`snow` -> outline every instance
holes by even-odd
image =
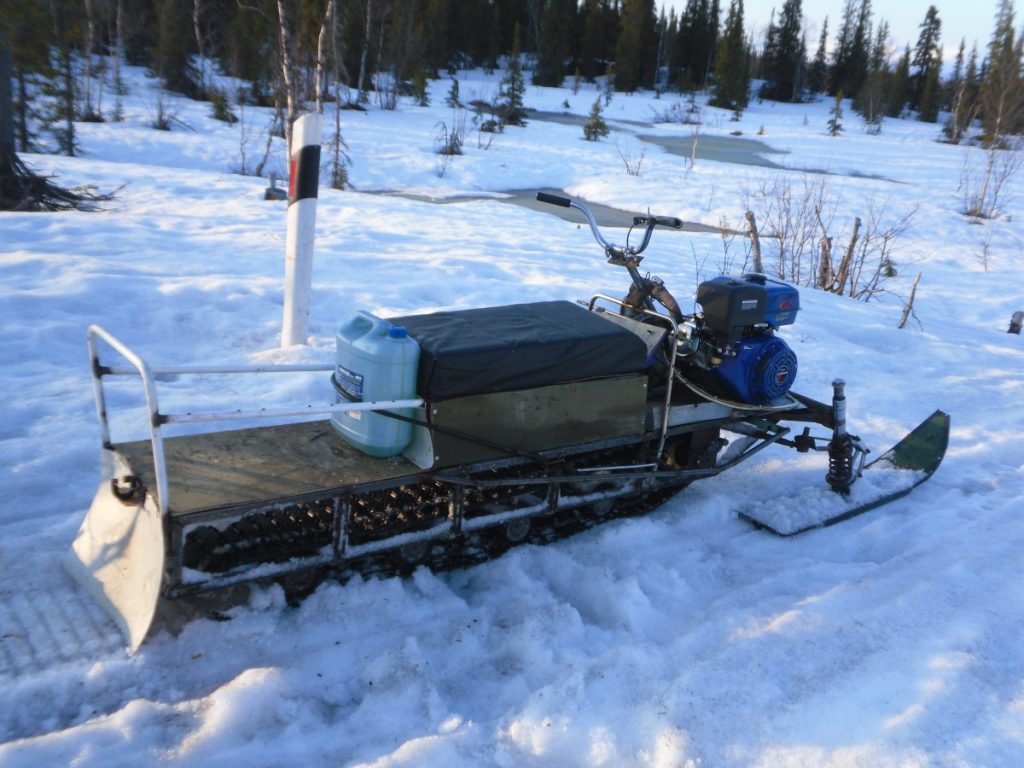
[[[601,144],[583,142],[580,127],[536,120],[498,135],[486,150],[468,130],[465,156],[453,158],[440,179],[433,144],[440,121],[452,125],[445,80],[433,84],[432,107],[342,114],[355,187],[442,198],[475,195],[491,198],[438,204],[390,195],[320,189],[310,344],[280,350],[285,207],[261,200],[266,181],[237,175],[240,129],[208,119],[208,105],[172,100],[180,123],[170,134],[149,129],[153,82],[132,71],[124,123],[78,125],[84,157],[27,156],[37,169],[118,193],[102,214],[2,214],[0,221],[0,390],[6,403],[0,438],[0,766],[207,765],[226,761],[255,766],[543,766],[1007,766],[1024,764],[1024,525],[1024,340],[1004,333],[1012,311],[1024,308],[1022,178],[1011,180],[1006,217],[978,224],[959,215],[961,170],[981,163],[979,150],[941,144],[936,126],[890,119],[879,136],[866,136],[848,111],[842,137],[824,135],[829,104],[752,104],[738,124],[708,108],[703,132],[719,137],[737,129],[786,153],[767,156],[788,170],[685,159],[648,144],[639,177],[626,175],[619,153],[642,147],[636,134],[691,136],[687,125],[632,125],[670,107],[671,97],[617,94],[605,112],[616,131]],[[740,222],[749,193],[782,174],[799,185],[805,168],[821,171],[837,203],[836,241],[873,205],[888,222],[918,209],[895,254],[899,270],[889,293],[869,305],[803,289],[800,316],[783,334],[800,358],[799,392],[825,400],[837,375],[848,380],[849,427],[879,454],[938,407],[952,416],[950,451],[936,475],[897,503],[836,526],[783,541],[754,529],[736,514],[806,481],[825,485],[821,460],[774,447],[717,478],[699,481],[644,518],[612,522],[551,546],[523,546],[492,562],[450,573],[324,585],[296,608],[275,588],[260,590],[225,621],[199,619],[126,655],[113,628],[59,566],[99,483],[98,434],[84,342],[87,325],[99,322],[154,364],[332,362],[335,328],[355,308],[388,315],[622,292],[624,276],[606,264],[584,228],[497,199],[507,190],[551,187],[600,203],[715,225]],[[169,410],[303,405],[332,399],[325,375],[161,381],[161,403]],[[689,309],[698,281],[716,274],[725,256],[719,235],[657,233],[646,261]],[[142,437],[139,390],[124,385],[111,389],[114,437]],[[529,88],[527,107],[586,115],[595,92]],[[476,72],[459,74],[463,98],[496,93],[496,79]],[[895,328],[916,272],[924,272],[914,307],[921,326]],[[244,115],[254,133],[269,115],[249,107]],[[283,150],[277,145],[271,166],[283,177]]]

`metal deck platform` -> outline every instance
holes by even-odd
[[[169,513],[173,516],[222,507],[262,502],[335,488],[416,475],[419,471],[415,465],[400,457],[385,459],[370,457],[347,443],[334,429],[327,419],[301,423],[164,438],[164,444],[167,469]],[[157,488],[151,441],[142,440],[114,445],[114,449],[146,488],[155,493]]]

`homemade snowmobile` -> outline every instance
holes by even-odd
[[[829,405],[792,392],[797,358],[776,330],[795,321],[800,302],[796,288],[761,275],[715,278],[698,286],[699,313],[686,315],[661,281],[639,269],[655,227],[682,228],[678,218],[635,216],[640,245],[616,245],[606,240],[584,204],[541,193],[538,200],[580,210],[610,263],[625,268],[632,283],[624,299],[598,294],[585,303],[554,301],[383,319],[361,313],[381,350],[415,345],[410,391],[375,396],[370,374],[346,358],[331,366],[153,367],[98,325],[89,328],[88,343],[102,438],[104,476],[65,565],[117,620],[133,649],[144,641],[162,604],[257,581],[278,580],[293,588],[333,576],[404,573],[421,564],[446,569],[485,560],[522,541],[545,542],[583,529],[597,522],[649,510],[692,481],[721,473],[772,445],[825,453],[835,504],[747,513],[753,523],[784,535],[838,522],[904,495],[935,472],[946,450],[950,418],[938,410],[881,457],[866,465],[867,448],[846,429],[844,384],[837,379]],[[331,370],[337,403],[320,408],[170,415],[158,407],[156,384],[160,378],[196,374],[288,373]],[[141,377],[148,410],[149,439],[112,442],[104,382],[120,376]],[[174,425],[254,420],[273,419],[273,426],[167,435]],[[793,433],[783,422],[818,424],[832,431],[827,436]],[[388,445],[357,439],[362,428],[399,437]],[[100,362],[101,343],[118,353],[129,365]]]

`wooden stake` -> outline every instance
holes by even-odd
[[[862,222],[860,218],[856,216],[850,241],[839,267],[836,276],[833,292],[841,295],[844,291],[850,268],[854,256],[854,252],[860,229]]]
[[[903,329],[912,311],[917,288],[922,276],[921,271],[917,275],[913,284],[909,299],[904,308],[901,319],[898,326],[899,329]]]
[[[752,250],[754,259],[753,268],[754,272],[760,274],[764,274],[762,263],[761,249],[757,227],[753,211],[748,210],[745,215],[749,227],[752,244]]]

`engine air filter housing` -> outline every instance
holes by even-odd
[[[704,321],[715,333],[732,338],[736,337],[739,329],[762,324],[777,328],[794,322],[799,308],[799,294],[796,288],[786,283],[757,274],[749,274],[741,277],[722,276],[700,283],[697,293],[697,301],[703,308]]]

